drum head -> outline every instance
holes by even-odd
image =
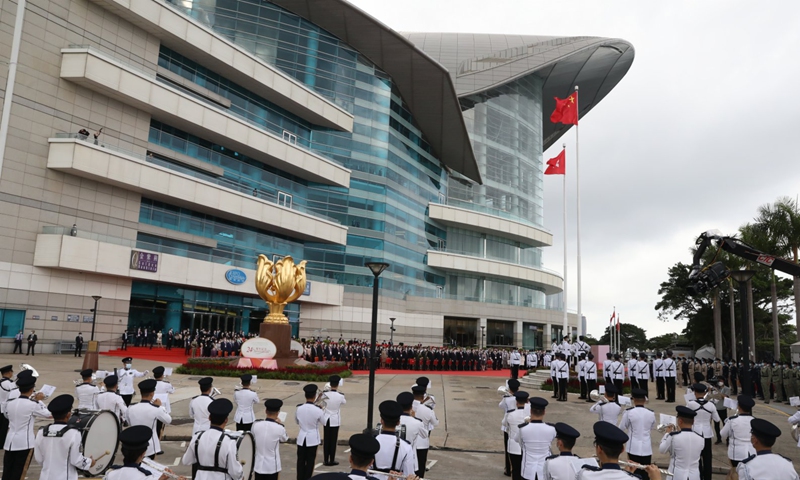
[[[116,415],[109,411],[101,411],[91,415],[91,418],[82,420],[81,424],[85,424],[82,441],[83,447],[83,455],[87,457],[92,457],[98,459],[96,464],[88,469],[87,472],[92,475],[102,475],[113,463],[117,448],[120,428]],[[108,450],[109,454],[104,455]]]
[[[244,473],[243,480],[250,480],[253,474],[254,470],[255,449],[254,438],[250,432],[245,432],[241,437],[237,439],[237,458],[242,464]]]

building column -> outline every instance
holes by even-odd
[[[552,332],[551,325],[548,321],[545,325],[543,341],[542,349],[546,351],[549,349],[552,342]]]
[[[481,318],[478,320],[477,331],[477,336],[479,340],[479,344],[482,348],[486,348],[486,337],[481,336],[486,334],[487,322],[487,318]]]
[[[523,321],[518,319],[515,323],[514,332],[514,345],[518,348],[523,348]]]

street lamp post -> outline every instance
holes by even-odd
[[[390,328],[390,345],[393,345],[393,336],[395,329],[393,325],[396,319],[397,318],[391,317],[390,318],[391,325]]]
[[[741,376],[742,394],[753,397],[753,386],[750,377],[750,348],[749,310],[747,302],[748,297],[747,286],[749,281],[754,275],[756,271],[748,270],[736,270],[731,272],[731,277],[738,283],[739,289],[741,320],[742,358]],[[731,332],[734,337],[735,332]]]
[[[84,358],[82,370],[89,369],[96,371],[98,368],[98,342],[94,340],[98,301],[102,298],[100,295],[93,295],[92,298],[94,301],[94,308],[91,309],[92,314],[92,324],[90,337]]]
[[[389,267],[389,264],[384,262],[366,262],[364,266],[368,267],[374,276],[373,289],[372,309],[371,330],[371,339],[369,369],[368,404],[367,421],[367,426],[364,433],[371,433],[373,422],[374,398],[376,355],[377,319],[378,311],[379,277],[384,270]]]

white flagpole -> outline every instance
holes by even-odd
[[[564,258],[563,283],[564,287],[563,292],[563,332],[562,336],[565,336],[568,331],[567,293],[567,274],[568,262],[567,229],[567,193],[566,170],[563,176],[563,220],[564,250],[563,254]],[[566,148],[566,145],[565,142],[562,146],[565,152]],[[564,161],[566,162],[566,157]]]
[[[620,316],[621,315],[617,314],[617,327],[616,331],[617,343],[617,351],[621,353],[620,330],[620,326],[621,328],[620,321]]]
[[[581,235],[580,196],[579,169],[579,128],[576,123],[576,153],[575,158],[576,192],[577,213],[576,217],[577,249],[577,311],[578,318],[577,329],[577,335],[583,335],[582,322],[581,262]],[[576,113],[579,119],[579,95],[576,95]],[[579,88],[576,84],[575,91],[577,94]]]

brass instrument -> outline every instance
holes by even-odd
[[[314,405],[322,409],[326,408],[327,404],[326,400],[328,398],[326,394],[331,388],[327,384],[328,390],[320,390],[317,394],[317,396],[314,401]]]
[[[498,387],[497,392],[504,396],[510,396],[511,394],[507,386],[505,385],[503,386]]]
[[[636,469],[645,470],[647,466],[638,463],[622,460],[618,460],[618,464],[623,467],[632,467]],[[661,469],[657,469],[664,475],[674,476],[673,473],[665,469]]]
[[[592,390],[589,394],[590,399],[595,402],[599,401],[603,404],[608,403],[608,400],[604,397],[606,396],[601,396],[598,390]]]
[[[212,390],[209,396],[212,398],[215,398],[222,393],[220,391],[218,388],[214,387],[212,387]]]
[[[670,427],[672,427],[672,431],[676,431],[678,428],[676,425],[672,424],[661,424],[657,425],[656,430],[661,433],[666,433]]]
[[[20,370],[28,370],[32,371],[32,376],[35,377],[39,377],[39,375],[35,368],[28,364],[22,363],[24,364],[20,364]]]
[[[96,373],[93,373],[91,377],[91,381],[90,384],[93,385],[94,385],[97,379],[97,377]],[[79,379],[81,380],[75,380],[73,381],[76,386],[83,384],[83,379]]]

